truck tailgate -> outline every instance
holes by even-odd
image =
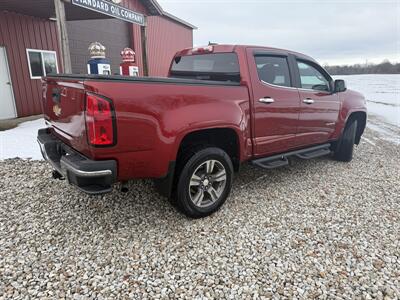
[[[80,152],[88,154],[88,147],[85,122],[85,93],[83,81],[81,80],[54,78],[49,77],[45,79],[43,94],[43,110],[45,119],[51,125],[54,130],[54,134],[61,138],[64,142]]]

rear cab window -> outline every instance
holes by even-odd
[[[240,69],[237,54],[231,52],[229,53],[221,53],[199,54],[175,57],[172,64],[170,72],[170,77],[177,78],[182,78],[204,80],[218,81],[235,82],[240,83]]]

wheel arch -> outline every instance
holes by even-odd
[[[155,185],[158,192],[162,195],[168,198],[171,198],[176,180],[177,176],[179,173],[179,159],[184,157],[184,152],[194,147],[201,145],[206,145],[218,147],[225,151],[231,159],[234,170],[239,172],[241,160],[241,152],[243,145],[242,146],[243,141],[240,140],[240,135],[241,131],[237,128],[231,127],[212,127],[208,128],[201,128],[182,133],[176,140],[175,149],[168,167],[168,171],[165,177],[155,180]]]
[[[183,134],[179,141],[176,154],[176,160],[178,160],[187,149],[201,145],[207,145],[216,147],[220,148],[226,152],[231,159],[233,166],[235,171],[238,171],[240,167],[241,157],[241,142],[239,136],[238,130],[236,128],[228,127],[213,127],[211,128],[203,128],[194,130]]]
[[[345,123],[345,127],[352,123],[353,121],[357,121],[357,131],[356,133],[355,144],[359,145],[358,144],[360,143],[361,137],[365,130],[366,126],[367,119],[367,115],[366,112],[362,111],[353,111],[355,112],[351,112],[347,118]]]

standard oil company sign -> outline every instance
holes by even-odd
[[[72,0],[72,4],[86,8],[97,12],[117,18],[128,22],[138,24],[143,26],[145,23],[144,15],[141,14],[128,9],[124,7],[105,0]],[[117,2],[119,1],[114,1]]]

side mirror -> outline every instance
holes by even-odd
[[[334,81],[334,92],[337,93],[346,91],[347,87],[346,88],[346,84],[344,80],[339,79]]]

